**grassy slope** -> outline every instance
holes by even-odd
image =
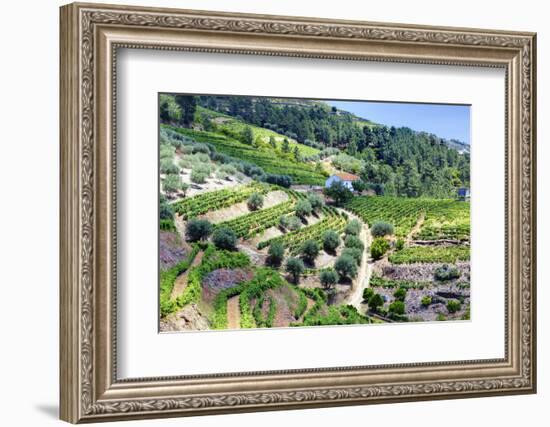
[[[288,139],[291,150],[293,150],[296,145],[300,153],[304,156],[310,156],[319,153],[320,150],[297,142],[294,139],[290,138],[271,130],[246,123],[231,116],[224,114],[198,106],[197,109],[197,113],[212,118],[223,118],[227,120],[220,124],[217,124],[218,128],[228,130],[235,133],[241,133],[247,125],[252,129],[255,138],[260,137],[263,141],[267,143],[272,135],[277,143],[277,148],[281,149],[284,138]]]
[[[214,145],[219,152],[226,154],[238,160],[243,160],[254,164],[261,167],[266,173],[279,174],[285,174],[291,176],[296,184],[310,184],[319,185],[323,184],[326,178],[321,174],[315,171],[314,166],[304,163],[300,163],[287,158],[281,158],[279,152],[269,147],[262,147],[260,148],[244,144],[237,140],[218,133],[199,131],[183,128],[179,128],[167,125],[162,125],[187,136],[198,142],[205,142]]]

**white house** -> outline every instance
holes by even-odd
[[[344,185],[348,188],[353,191],[352,183],[360,179],[358,176],[349,173],[343,172],[332,175],[328,178],[327,179],[325,183],[325,187],[328,188],[335,182],[343,182]]]

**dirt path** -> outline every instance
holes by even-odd
[[[416,224],[415,225],[405,239],[407,244],[409,244],[412,240],[415,235],[419,232],[424,222],[425,218],[425,212],[422,212],[419,217]]]
[[[348,298],[348,304],[352,305],[359,310],[361,307],[363,300],[363,290],[369,286],[370,278],[372,274],[372,265],[369,261],[369,250],[371,242],[370,230],[367,224],[363,222],[361,218],[350,212],[346,211],[349,217],[353,219],[357,219],[362,225],[362,228],[359,237],[366,247],[362,255],[361,262],[356,279],[352,283],[352,287],[350,295]]]
[[[200,264],[202,260],[204,252],[200,251],[195,257],[190,267],[184,272],[177,277],[173,287],[171,295],[171,299],[175,299],[182,294],[187,285],[187,279],[189,271],[194,267]]]
[[[240,329],[240,317],[239,298],[239,294],[227,300],[227,309],[228,329]]]
[[[174,221],[176,229],[178,233],[182,240],[183,241],[185,241],[185,226],[186,228],[185,222],[180,215],[176,214],[174,216]]]

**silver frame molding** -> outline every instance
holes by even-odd
[[[71,423],[334,406],[526,393],[536,393],[536,86],[536,35],[532,33],[348,21],[75,3],[61,7],[60,72],[61,199],[60,204],[60,418]],[[116,61],[118,48],[153,49],[367,61],[381,61],[505,68],[506,75],[506,170],[505,254],[506,332],[504,359],[298,370],[206,375],[189,377],[117,379],[116,358]]]

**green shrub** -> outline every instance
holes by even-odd
[[[267,262],[271,265],[276,267],[280,266],[284,258],[284,254],[285,250],[283,243],[275,240],[271,242],[268,251],[268,255]]]
[[[407,291],[407,289],[403,287],[399,287],[393,294],[394,298],[397,300],[404,301],[406,297]]]
[[[368,301],[374,294],[374,290],[372,288],[368,287],[363,290],[363,294],[362,296],[364,301]]]
[[[375,312],[379,310],[379,308],[383,306],[384,302],[383,296],[377,293],[373,293],[373,295],[369,298],[367,302],[370,310],[375,311]]]
[[[372,243],[370,250],[372,258],[376,260],[382,258],[384,254],[388,251],[389,247],[390,247],[388,242],[383,238],[375,238]]]
[[[449,300],[446,306],[449,313],[455,313],[461,309],[461,303],[457,300]]]
[[[357,275],[357,264],[351,256],[347,255],[341,255],[335,262],[334,267],[335,269],[341,277],[352,279]]]
[[[354,235],[348,235],[345,240],[345,247],[348,248],[356,248],[360,250],[362,252],[364,249],[364,243],[359,238]]]
[[[176,228],[174,222],[172,218],[168,218],[170,219],[160,219],[159,224],[159,226],[160,230],[167,231],[176,231]]]
[[[264,203],[264,199],[263,195],[257,192],[253,192],[249,197],[247,201],[247,205],[250,211],[255,211],[262,207]]]
[[[298,217],[294,215],[284,217],[286,218],[286,226],[285,228],[291,231],[293,231],[297,230],[302,226],[302,222],[301,221]]]
[[[240,138],[243,143],[250,145],[252,145],[254,141],[254,135],[251,127],[250,126],[246,126],[242,131],[241,138]]]
[[[165,174],[178,174],[179,172],[179,167],[173,163],[172,159],[170,158],[164,158],[166,159],[161,159],[160,164],[160,173]]]
[[[296,284],[298,283],[301,275],[305,268],[303,261],[298,258],[292,257],[287,260],[285,267],[285,270],[291,275],[292,281]]]
[[[426,307],[430,305],[432,302],[432,297],[428,295],[426,295],[422,297],[421,302],[422,306]]]
[[[319,194],[315,193],[308,193],[307,197],[307,201],[309,202],[311,206],[313,211],[317,212],[325,205],[324,200]]]
[[[207,220],[201,219],[191,219],[187,224],[185,232],[187,240],[194,242],[207,239],[212,232],[213,227],[211,223]]]
[[[288,229],[289,227],[289,216],[283,215],[279,217],[279,227],[283,228],[284,229]]]
[[[193,183],[200,184],[202,184],[206,182],[206,180],[209,176],[209,174],[205,172],[195,168],[193,168],[191,172],[190,179]]]
[[[393,313],[399,315],[403,315],[405,312],[405,304],[404,302],[400,300],[396,300],[390,304],[388,309],[390,313]]]
[[[219,170],[230,176],[234,176],[237,172],[237,170],[234,165],[230,164],[223,164],[219,166]]]
[[[316,241],[311,239],[305,241],[302,245],[300,249],[300,253],[306,262],[313,264],[315,260],[319,253],[319,247]]]
[[[183,185],[181,178],[178,174],[167,174],[165,178],[162,181],[162,185],[165,192],[170,193],[174,193],[178,191],[182,188],[182,183]]]
[[[323,247],[325,251],[330,253],[334,253],[340,244],[341,240],[337,232],[333,230],[327,230],[323,235]]]
[[[389,235],[393,235],[394,233],[394,229],[393,225],[387,222],[381,221],[375,221],[371,228],[371,232],[372,236],[377,237],[383,237]]]
[[[436,318],[437,321],[445,321],[447,320],[446,316],[442,313],[438,313],[438,314]]]
[[[174,157],[175,149],[176,148],[170,145],[161,145],[159,152],[159,157],[161,160],[167,159],[171,161]]]
[[[212,235],[212,241],[217,248],[221,249],[230,250],[234,250],[237,241],[237,237],[235,232],[231,228],[225,227],[219,227],[215,229]]]
[[[352,182],[352,186],[355,191],[360,193],[366,190],[367,188],[367,187],[366,183],[362,180],[356,180]]]
[[[160,201],[159,208],[159,217],[161,220],[166,219],[173,219],[174,215],[173,207],[168,203],[167,203],[165,198],[163,196]]]
[[[356,219],[351,219],[353,220],[349,221],[345,228],[344,232],[348,235],[357,236],[360,234],[362,226],[360,222]]]
[[[308,200],[306,200],[302,199],[297,202],[295,208],[296,215],[303,218],[311,214],[312,212],[312,206]]]
[[[344,248],[344,249],[341,254],[342,255],[347,255],[352,257],[358,266],[360,265],[362,257],[363,252],[358,248]]]
[[[436,268],[434,272],[434,276],[436,280],[443,281],[447,281],[457,279],[461,276],[461,272],[459,271],[457,267],[447,264],[445,264]]]
[[[324,188],[324,193],[333,200],[336,206],[341,206],[350,201],[353,197],[353,193],[343,182],[339,181],[334,181],[329,188]]]
[[[327,270],[322,270],[319,276],[321,284],[323,285],[323,287],[327,289],[330,288],[338,283],[339,279],[338,273],[333,269],[325,269]]]
[[[396,240],[396,250],[398,250],[398,251],[403,249],[405,245],[405,243],[404,239],[400,238]]]

